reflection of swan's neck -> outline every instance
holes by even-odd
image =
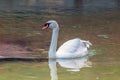
[[[49,60],[49,66],[50,70],[51,80],[58,80],[57,72],[56,61],[57,60]]]
[[[57,24],[56,28],[53,28],[52,35],[52,37],[49,51],[49,58],[56,58],[56,52],[57,44],[58,36],[59,28]]]

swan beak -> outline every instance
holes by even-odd
[[[44,26],[43,25],[42,30],[44,30],[48,28],[48,25]]]

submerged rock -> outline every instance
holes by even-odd
[[[100,34],[96,36],[99,36],[97,37],[105,38],[109,38],[109,36],[108,35]]]

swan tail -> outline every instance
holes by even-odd
[[[86,47],[88,48],[93,44],[91,42],[83,40],[80,41],[83,42]]]

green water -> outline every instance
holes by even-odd
[[[111,80],[116,79],[114,80],[119,80],[120,68],[119,70],[120,65],[119,61],[106,61],[102,62],[95,61],[91,62],[93,63],[92,67],[89,67],[81,68],[79,72],[75,72],[67,71],[68,70],[62,67],[61,68],[59,64],[57,64],[57,75],[54,75],[54,77],[57,76],[58,78],[58,80],[67,80],[65,79],[70,80]],[[1,63],[0,68],[0,79],[3,80],[8,80],[6,79],[13,80],[42,80],[40,79],[45,80],[51,80],[50,74],[50,70],[48,66],[48,63],[46,62],[34,62],[30,63],[24,62],[9,62],[4,63]],[[54,78],[53,80],[55,80]]]

